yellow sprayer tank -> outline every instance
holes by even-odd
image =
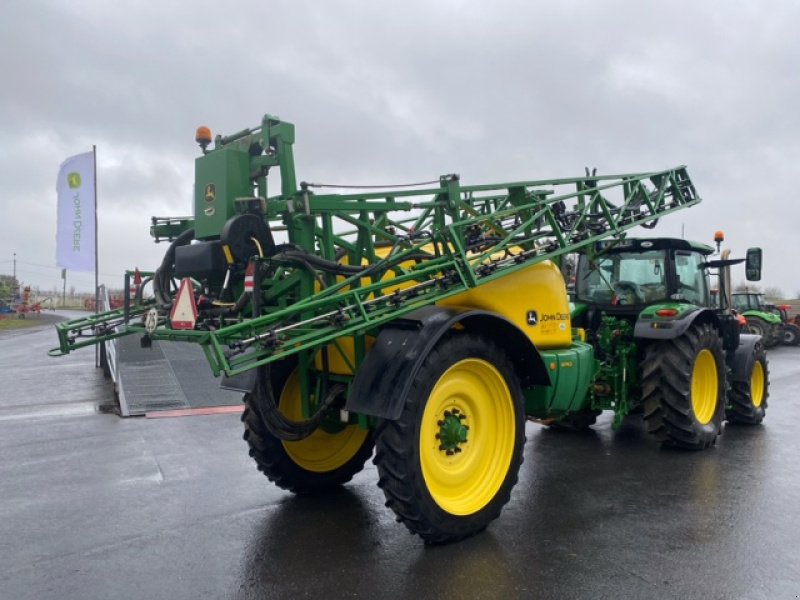
[[[540,349],[568,348],[572,341],[569,303],[564,280],[559,268],[551,260],[546,260],[441,301],[436,305],[469,307],[490,311],[503,316],[517,326]]]

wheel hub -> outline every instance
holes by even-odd
[[[469,426],[461,422],[466,419],[466,415],[460,412],[456,407],[452,409],[443,411],[443,419],[438,420],[439,431],[434,435],[440,444],[439,450],[450,456],[462,451],[461,445],[467,443]]]

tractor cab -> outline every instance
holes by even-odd
[[[750,310],[766,310],[767,304],[764,294],[752,292],[734,292],[732,295],[733,308],[741,313]]]
[[[661,238],[657,239],[632,239],[598,243],[591,252],[579,256],[575,281],[574,298],[577,303],[599,308],[610,314],[635,316],[644,308],[653,304],[678,302],[702,306],[713,306],[705,265],[707,258],[713,251],[713,247],[680,239]]]
[[[625,321],[635,330],[634,337],[662,339],[686,328],[696,319],[711,312],[726,348],[735,349],[739,343],[739,322],[731,310],[729,269],[733,265],[745,262],[748,281],[759,281],[761,268],[761,249],[749,248],[746,259],[729,259],[727,250],[721,253],[721,258],[710,260],[715,248],[705,244],[674,238],[628,239],[599,242],[578,257],[573,298],[572,325],[585,330],[589,338],[602,337],[601,326],[606,316]],[[712,274],[718,277],[720,290],[711,290],[709,282]],[[763,336],[765,340],[773,339],[765,331],[756,331],[748,318],[748,329]],[[720,231],[715,239],[719,245],[724,239]]]

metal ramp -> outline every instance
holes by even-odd
[[[199,346],[172,342],[154,342],[150,348],[141,348],[138,337],[130,336],[113,340],[110,344],[116,344],[117,369],[115,382],[122,416],[134,416],[159,411],[241,405],[242,393],[224,390],[219,387],[220,380],[214,377],[208,369],[202,350]]]
[[[142,349],[139,336],[126,336],[106,341],[104,345],[104,369],[114,382],[122,416],[138,416],[159,411],[205,408],[223,406],[239,406],[243,394],[219,388],[220,380],[209,371],[202,349],[196,345],[164,341],[154,341],[151,347]]]

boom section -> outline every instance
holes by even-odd
[[[684,166],[664,171],[464,186],[457,175],[447,175],[422,186],[398,186],[367,192],[325,193],[328,186],[296,181],[293,153],[294,126],[266,114],[260,126],[228,136],[217,136],[213,150],[202,144],[203,154],[196,161],[194,218],[153,218],[152,236],[173,242],[161,266],[153,275],[155,300],[58,325],[59,347],[50,352],[54,356],[130,333],[143,333],[147,338],[201,343],[214,373],[235,375],[298,353],[306,366],[314,351],[330,345],[346,361],[360,362],[366,351],[367,336],[376,335],[381,326],[408,313],[548,259],[555,259],[602,239],[620,239],[626,230],[637,226],[652,227],[663,216],[701,202]],[[174,272],[180,271],[176,251],[190,267],[199,314],[193,329],[174,329],[168,316],[176,304]],[[277,166],[281,180],[280,195],[268,197],[267,174]],[[341,349],[346,337],[354,338],[350,351]]]
[[[150,334],[155,339],[196,341],[206,346],[206,354],[215,373],[238,374],[300,352],[336,344],[341,337],[374,334],[380,326],[415,310],[542,261],[576,251],[598,240],[620,237],[625,230],[638,226],[652,226],[660,217],[701,202],[684,166],[659,172],[532,181],[492,185],[462,186],[457,175],[441,176],[438,188],[340,195],[314,194],[312,184],[301,184],[301,189],[289,199],[275,199],[267,203],[269,220],[282,220],[292,246],[308,253],[280,251],[272,256],[254,257],[255,289],[262,290],[253,318],[210,330],[182,332],[171,331],[165,322]],[[347,276],[318,267],[313,256],[350,265]]]

